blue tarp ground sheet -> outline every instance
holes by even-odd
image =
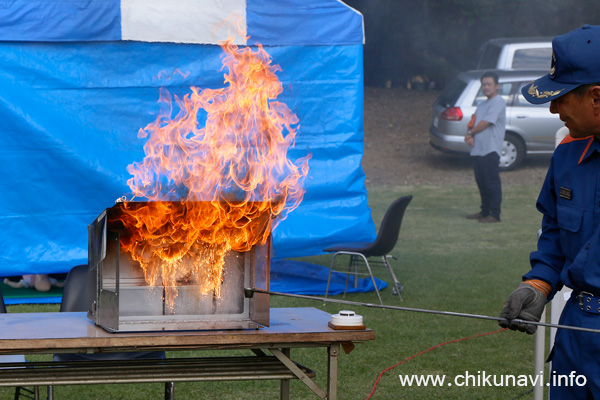
[[[62,296],[49,296],[47,297],[23,297],[9,298],[5,298],[5,305],[30,304],[61,304]]]
[[[63,290],[64,289],[53,286],[48,292],[40,292],[32,288],[13,288],[5,284],[0,281],[0,287],[4,301],[6,305],[23,304],[56,304],[61,302]]]
[[[311,263],[286,259],[272,259],[271,263],[270,286],[271,291],[292,294],[299,294],[306,295],[321,296],[325,294],[328,280],[329,268]],[[366,278],[358,279],[358,286],[354,288],[354,277],[350,276],[348,286],[347,293],[362,293],[374,291],[374,286],[370,278]],[[333,271],[329,291],[329,295],[343,294],[347,274]],[[379,291],[387,287],[387,283],[379,279],[375,278],[375,280]]]

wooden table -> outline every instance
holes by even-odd
[[[355,330],[334,330],[329,327],[330,314],[314,308],[272,308],[270,327],[252,330],[190,331],[111,333],[94,324],[85,313],[16,313],[0,314],[0,354],[105,353],[131,351],[154,351],[251,349],[255,355],[246,357],[180,358],[169,358],[165,360],[133,360],[78,362],[45,362],[26,363],[30,368],[23,368],[23,363],[4,363],[0,372],[0,386],[52,385],[223,380],[276,379],[281,380],[281,399],[289,399],[289,379],[300,379],[320,398],[337,399],[338,356],[340,352],[340,346],[348,352],[354,347],[353,343],[372,340],[376,337],[371,329]],[[312,379],[312,371],[290,360],[291,348],[327,347],[328,369],[327,391],[320,388]],[[50,389],[47,397],[53,398]],[[273,356],[268,356],[264,351],[268,351]]]

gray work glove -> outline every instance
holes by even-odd
[[[527,321],[532,321],[539,322],[547,300],[546,295],[541,291],[528,284],[523,282],[514,290],[508,298],[500,314],[500,318],[505,320],[499,321],[499,325],[504,328],[508,327],[512,330],[517,330],[531,334],[535,333],[537,326],[532,324],[528,324],[521,322],[513,322],[514,319],[521,319]]]

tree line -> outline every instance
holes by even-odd
[[[365,84],[371,86],[406,87],[409,82],[415,83],[415,77],[440,90],[454,75],[463,70],[472,69],[475,65],[480,47],[489,39],[500,37],[531,37],[546,36],[553,37],[567,32],[584,24],[600,24],[600,2],[595,0],[378,0],[344,0],[344,2],[362,13],[364,17],[366,43],[364,49]]]

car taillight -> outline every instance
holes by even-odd
[[[440,118],[446,120],[454,121],[458,121],[462,120],[463,116],[463,114],[460,108],[458,107],[450,107],[452,108],[448,108],[441,113]]]

